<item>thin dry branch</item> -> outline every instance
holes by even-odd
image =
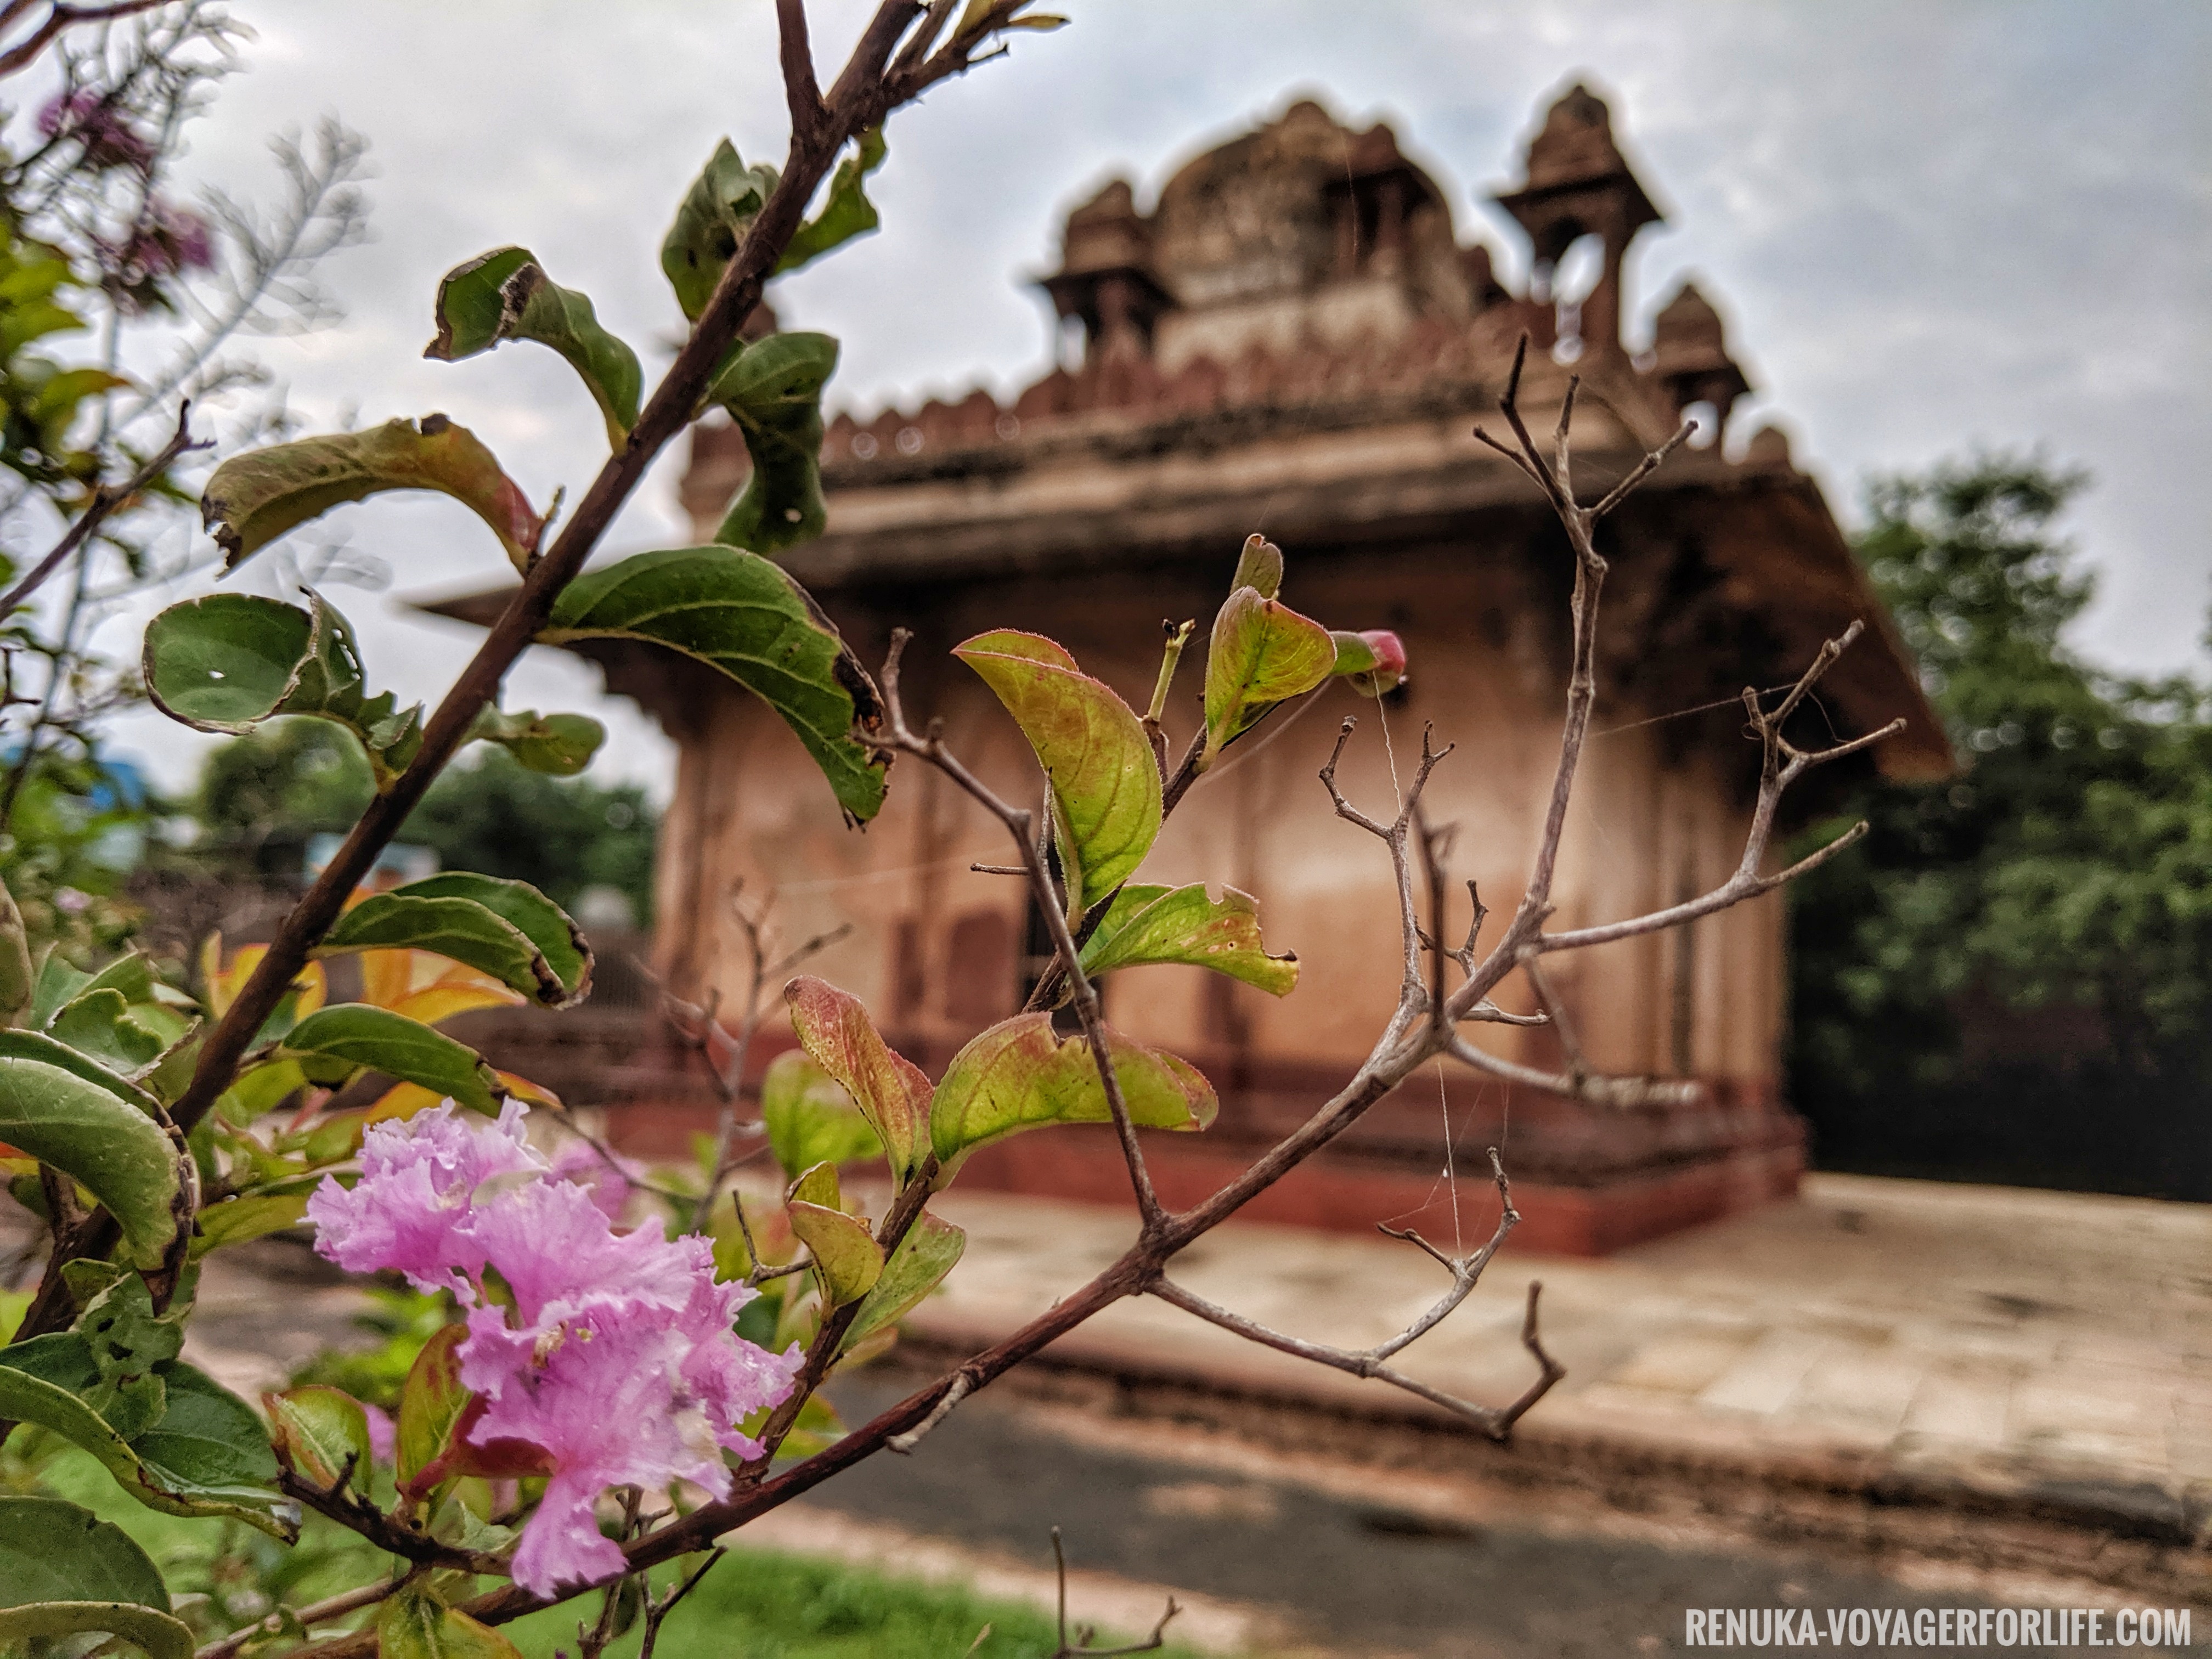
[[[1056,1525],[1051,1530],[1057,1581],[1057,1647],[1050,1659],[1108,1659],[1111,1656],[1156,1651],[1164,1645],[1164,1628],[1181,1609],[1172,1595],[1167,1597],[1164,1610],[1147,1638],[1139,1643],[1101,1650],[1090,1645],[1097,1634],[1093,1626],[1079,1626],[1074,1644],[1069,1642],[1066,1605],[1066,1565],[1060,1530]]]
[[[112,514],[161,477],[182,454],[211,447],[211,441],[192,442],[188,426],[191,404],[188,400],[179,409],[176,430],[165,445],[120,484],[97,486],[84,510],[52,547],[25,576],[0,598],[0,620],[9,617],[60,568]]]

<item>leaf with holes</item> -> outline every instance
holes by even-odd
[[[132,1261],[145,1267],[156,1266],[176,1236],[181,1185],[180,1154],[154,1116],[158,1109],[148,1095],[82,1054],[48,1036],[24,1030],[0,1030],[0,1140],[70,1176],[89,1190],[116,1218]]]
[[[932,1136],[945,1182],[969,1152],[1012,1133],[1054,1124],[1112,1121],[1111,1109],[1087,1042],[1080,1035],[1060,1038],[1048,1012],[1017,1016],[985,1030],[954,1055],[937,1088],[932,1112]],[[1200,1130],[1212,1122],[1218,1104],[1213,1089],[1196,1070],[1177,1057],[1109,1030],[1107,1045],[1131,1120],[1139,1126],[1177,1130]]]
[[[257,595],[225,592],[180,603],[161,612],[147,627],[141,664],[150,697],[167,715],[198,730],[237,736],[277,715],[309,715],[331,720],[349,730],[363,747],[380,790],[410,763],[421,745],[421,705],[400,709],[393,693],[365,694],[362,660],[350,624],[336,609],[312,592],[308,610]]]
[[[533,711],[507,713],[488,705],[471,724],[464,741],[487,741],[501,746],[526,769],[549,776],[567,777],[582,773],[606,738],[605,728],[599,721],[585,715],[562,712],[541,716]]]
[[[472,432],[435,413],[417,422],[399,418],[362,431],[315,437],[248,452],[219,465],[202,490],[203,520],[224,551],[227,568],[233,568],[282,534],[338,506],[392,490],[428,489],[447,494],[473,510],[494,532],[516,569],[526,572],[544,525],[523,493]]]
[[[832,1306],[840,1306],[864,1297],[878,1281],[884,1260],[866,1223],[844,1212],[835,1165],[823,1162],[793,1180],[787,1194],[786,1209],[793,1231],[810,1250],[826,1297]]]
[[[712,666],[760,696],[787,722],[823,770],[848,817],[857,823],[873,817],[883,804],[884,762],[850,735],[855,725],[873,731],[881,722],[882,708],[875,687],[833,626],[794,579],[763,556],[724,546],[711,545],[641,554],[581,576],[563,591],[538,641],[555,645],[597,636],[641,640],[664,645]]]
[[[952,653],[985,679],[1027,736],[1050,782],[1054,829],[1074,912],[1086,909],[1112,892],[1138,867],[1157,837],[1162,817],[1162,788],[1158,769],[1138,717],[1110,688],[1081,672],[1072,656],[1051,640],[1013,629],[975,635]]]
[[[1222,750],[1281,702],[1313,690],[1334,673],[1338,650],[1328,629],[1252,586],[1234,589],[1216,617],[1209,647],[1204,695],[1206,739],[1201,762],[1209,765]]]
[[[437,332],[422,355],[434,360],[456,361],[477,355],[507,340],[530,340],[549,346],[568,362],[601,409],[611,447],[620,449],[637,420],[641,391],[641,370],[635,351],[599,324],[591,300],[581,293],[554,284],[528,250],[507,246],[451,270],[441,282],[436,305]]]
[[[880,222],[877,210],[866,196],[866,178],[882,166],[887,155],[887,144],[879,125],[858,135],[854,153],[841,161],[820,211],[793,234],[778,265],[777,274],[795,270],[854,238],[877,230]]]
[[[779,181],[778,170],[766,163],[746,168],[727,137],[719,142],[705,168],[690,186],[664,240],[660,263],[687,319],[696,321],[752,223]]]
[[[777,1056],[764,1071],[760,1084],[761,1112],[770,1150],[789,1178],[817,1164],[840,1164],[883,1155],[883,1143],[848,1091],[804,1053],[793,1049]]]
[[[833,337],[818,333],[779,332],[741,347],[717,374],[705,399],[726,410],[743,437],[753,465],[750,476],[715,532],[716,542],[763,553],[777,551],[819,536],[827,523],[818,462],[824,436],[820,403],[827,380],[836,368],[840,348]]]
[[[588,994],[591,958],[587,945],[567,915],[528,884],[457,871],[370,896],[347,909],[314,951],[317,957],[385,950],[420,950],[471,966],[549,1007],[570,1006]]]
[[[278,1057],[297,1060],[307,1079],[330,1087],[340,1086],[366,1069],[416,1084],[474,1111],[494,1115],[507,1091],[475,1050],[413,1019],[362,1003],[326,1006],[301,1021],[283,1038]]]
[[[844,1088],[879,1138],[899,1187],[918,1169],[928,1149],[928,1122],[933,1086],[925,1073],[885,1045],[861,1002],[814,975],[799,975],[784,988],[793,1028],[808,1055]]]
[[[325,1491],[334,1491],[343,1482],[367,1492],[373,1462],[366,1411],[360,1402],[339,1389],[325,1385],[308,1385],[279,1393],[264,1393],[263,1404],[270,1425],[272,1448],[279,1462],[299,1476]]]
[[[919,1216],[888,1261],[841,1342],[841,1352],[848,1352],[879,1331],[892,1328],[939,1286],[957,1264],[965,1249],[966,1236],[962,1229],[925,1211]]]
[[[1298,969],[1295,955],[1273,956],[1266,951],[1259,928],[1256,904],[1249,895],[1225,886],[1218,901],[1211,897],[1203,883],[1180,887],[1131,885],[1122,888],[1079,954],[1083,969],[1091,976],[1134,965],[1176,963],[1204,966],[1281,997],[1296,987]]]

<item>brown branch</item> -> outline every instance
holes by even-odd
[[[1704,1086],[1696,1081],[1635,1077],[1616,1077],[1586,1072],[1565,1074],[1546,1072],[1494,1056],[1455,1036],[1445,1050],[1452,1058],[1504,1081],[1559,1095],[1609,1109],[1632,1110],[1698,1104],[1705,1097]]]
[[[43,585],[116,509],[125,505],[156,480],[184,453],[211,447],[209,442],[191,442],[188,428],[190,400],[180,406],[176,430],[162,448],[119,485],[99,485],[83,512],[36,566],[0,599],[0,620],[13,614],[32,593]]]
[[[704,1561],[677,1586],[659,1600],[648,1599],[638,1659],[652,1659],[661,1627],[669,1614],[726,1556],[726,1551],[718,1547],[710,1552]]]

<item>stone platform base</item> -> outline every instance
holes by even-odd
[[[1709,1160],[1580,1186],[1515,1180],[1514,1202],[1523,1218],[1514,1235],[1516,1247],[1555,1255],[1597,1256],[1796,1194],[1804,1167],[1802,1145],[1734,1152]],[[1378,1221],[1441,1240],[1486,1235],[1498,1218],[1498,1196],[1477,1154],[1459,1165],[1452,1179],[1388,1164],[1323,1153],[1261,1194],[1238,1212],[1248,1219],[1372,1236]],[[1015,1193],[1133,1209],[1129,1181],[1118,1146],[1103,1133],[1064,1131],[1016,1137],[973,1153],[958,1180],[968,1189]],[[1247,1164],[1231,1150],[1147,1135],[1147,1164],[1162,1200],[1173,1209],[1194,1205],[1237,1176]]]

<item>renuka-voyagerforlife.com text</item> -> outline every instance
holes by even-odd
[[[1694,1608],[1686,1610],[1685,1645],[1693,1647],[1819,1646],[1865,1648],[2187,1648],[2191,1640],[2190,1609],[1846,1608]]]

